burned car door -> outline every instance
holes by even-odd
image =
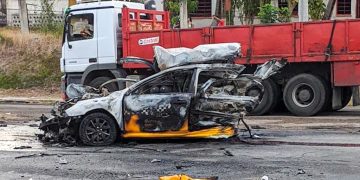
[[[246,88],[251,80],[246,78],[237,78],[240,77],[236,75],[228,76],[224,76],[229,73],[225,71],[201,71],[198,77],[197,91],[193,103],[190,114],[189,129],[192,130],[199,130],[214,127],[226,127],[230,126],[233,127],[237,123],[244,114],[257,106],[258,101],[257,97],[244,96]]]
[[[133,89],[124,99],[123,106],[124,122],[125,132],[153,132],[176,131],[180,130],[183,126],[187,119],[191,101],[193,95],[192,91],[193,87],[193,69],[189,70],[180,70],[164,73],[158,76],[145,81]]]

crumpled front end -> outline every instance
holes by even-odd
[[[57,102],[51,112],[51,115],[52,116],[48,117],[43,114],[40,118],[41,122],[39,128],[41,130],[45,133],[41,134],[37,134],[38,138],[42,141],[46,143],[52,143],[63,142],[69,144],[76,144],[78,123],[77,124],[74,118],[69,118],[65,112],[66,109],[70,108],[73,104],[74,103],[68,102]]]
[[[121,105],[121,99],[124,92],[122,91],[115,92],[109,95],[108,91],[105,89],[99,90],[92,87],[76,84],[70,84],[67,88],[67,93],[71,99],[63,102],[56,102],[52,110],[51,111],[51,115],[48,117],[43,114],[40,118],[41,122],[39,128],[41,130],[45,133],[41,134],[37,134],[38,138],[45,143],[64,143],[68,144],[73,145],[77,144],[78,140],[78,131],[82,116],[91,111],[98,109],[108,109],[109,113],[114,113],[114,115],[119,115],[120,112],[114,112],[114,109],[111,109]],[[117,98],[120,97],[120,100]]]

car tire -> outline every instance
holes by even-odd
[[[353,93],[352,88],[353,87],[342,87],[342,103],[341,107],[334,109],[333,110],[333,111],[337,111],[344,108],[350,101]]]
[[[290,112],[298,116],[312,116],[320,112],[326,105],[327,95],[326,88],[321,78],[317,76],[310,74],[300,74],[295,76],[288,81],[284,89],[283,98],[285,105]]]
[[[269,78],[261,82],[264,87],[264,93],[261,100],[260,101],[259,105],[254,108],[250,113],[252,115],[262,115],[266,114],[271,113],[278,103],[280,96],[280,90],[278,86],[273,80]]]
[[[86,145],[93,146],[103,146],[112,144],[116,141],[117,137],[117,127],[114,120],[108,115],[104,113],[91,113],[93,114],[86,115],[81,122],[79,128],[79,136],[82,143]]]

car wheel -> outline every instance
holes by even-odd
[[[264,93],[260,102],[258,106],[249,113],[252,115],[263,115],[272,112],[272,111],[276,106],[280,97],[280,89],[272,79],[267,79],[261,82],[264,87]],[[260,93],[260,89],[255,88],[251,88],[247,91],[246,95],[252,96],[256,96]]]
[[[117,135],[117,130],[115,122],[111,117],[106,114],[102,113],[91,113],[93,114],[86,115],[80,124],[79,131],[79,135],[80,139],[85,145],[96,146],[102,146],[109,145],[115,142]]]
[[[283,98],[285,105],[289,111],[296,115],[301,116],[311,116],[316,114],[322,110],[326,105],[326,101],[327,95],[326,88],[321,78],[311,74],[299,74],[288,81],[284,89]]]

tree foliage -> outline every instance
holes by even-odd
[[[326,6],[324,2],[322,1],[324,0],[310,0],[309,3],[309,15],[312,20],[321,20],[323,17],[326,10]]]
[[[259,11],[259,7],[264,4],[266,4],[271,2],[271,0],[232,0],[232,9],[231,11],[235,12],[235,9],[237,9],[240,22],[243,24],[253,24],[255,16],[257,15]],[[233,19],[234,17],[235,16],[231,17],[228,17]],[[233,13],[232,13],[233,15],[235,14]]]
[[[265,4],[260,7],[260,12],[259,10],[258,16],[261,22],[262,23],[266,24],[269,23],[286,22],[290,22],[290,19],[291,15],[289,10],[287,7],[283,7],[281,8],[275,7],[269,3],[270,4]]]
[[[180,21],[180,0],[166,0],[165,3],[165,7],[169,12],[170,10],[171,20],[171,25],[173,26],[179,23]],[[187,0],[187,4],[188,12],[191,13],[195,12],[197,9],[198,5],[198,1],[196,0]]]

